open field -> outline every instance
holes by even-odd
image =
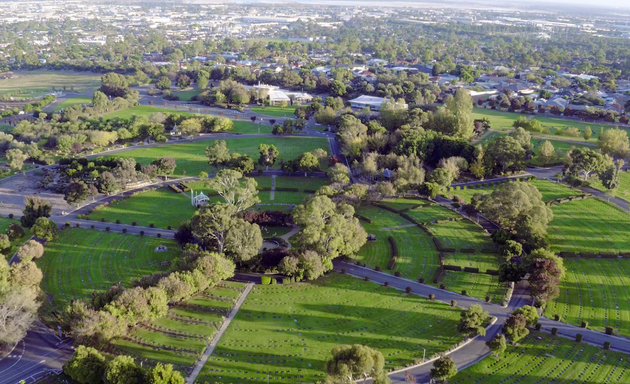
[[[445,284],[448,290],[459,293],[465,290],[467,295],[485,301],[488,295],[492,303],[500,303],[505,299],[508,287],[507,283],[503,283],[499,282],[498,276],[494,276],[481,273],[472,273],[456,271],[445,271],[444,277],[440,281]]]
[[[355,259],[372,268],[378,266],[384,271],[390,273],[400,272],[401,276],[415,280],[421,277],[430,282],[439,266],[439,256],[431,237],[415,225],[397,214],[377,207],[366,206],[358,208],[357,213],[372,220],[372,223],[360,221],[367,233],[376,235],[377,240],[367,242],[361,249]],[[395,268],[391,270],[387,268],[392,256],[391,246],[388,240],[389,235],[393,237],[398,249],[398,256]]]
[[[181,175],[185,169],[187,175],[197,175],[203,171],[212,173],[216,170],[209,166],[204,151],[207,146],[211,145],[212,141],[198,141],[190,143],[173,144],[161,146],[135,149],[115,155],[117,157],[135,158],[138,163],[145,165],[165,156],[173,157],[177,163],[176,174]],[[286,161],[292,160],[303,153],[319,148],[329,151],[328,141],[324,138],[282,137],[264,137],[260,138],[227,139],[226,142],[231,153],[247,154],[256,161],[259,157],[258,145],[262,143],[275,145],[280,153],[280,158]],[[273,168],[280,169],[280,165],[278,161]]]
[[[628,243],[628,235],[630,231],[630,214],[607,202],[592,198],[593,199],[579,200],[552,206],[554,217],[548,227],[548,232],[552,250],[556,252],[618,252],[630,252],[630,243]]]
[[[582,191],[571,188],[564,184],[546,180],[533,180],[526,182],[533,184],[539,191],[542,195],[543,201],[550,201],[555,199],[581,195]],[[496,185],[486,187],[461,189],[449,192],[449,197],[458,196],[462,198],[466,203],[470,203],[471,199],[476,194],[489,194],[500,185],[494,184]]]
[[[180,248],[173,240],[109,233],[95,230],[79,229],[66,229],[60,233],[58,239],[47,244],[45,248],[45,256],[36,262],[44,274],[42,287],[47,294],[50,302],[55,309],[59,309],[71,300],[88,296],[93,291],[107,290],[112,284],[120,282],[129,287],[132,280],[169,268],[160,266],[161,262],[171,260],[180,254]],[[160,245],[168,246],[168,252],[156,252],[155,248]]]
[[[364,344],[383,352],[388,370],[409,365],[422,358],[424,347],[428,357],[440,352],[460,341],[461,337],[455,332],[460,310],[441,303],[429,301],[416,295],[410,295],[351,277],[335,273],[313,282],[268,286],[257,285],[250,294],[198,377],[197,383],[211,382],[220,383],[253,383],[260,382],[281,383],[296,383],[313,382],[324,379],[324,364],[331,356],[331,348],[346,344]]]
[[[551,134],[553,134],[559,129],[563,129],[571,127],[577,128],[581,131],[583,131],[585,127],[590,126],[593,132],[593,135],[590,141],[596,141],[600,131],[601,124],[593,123],[588,123],[565,119],[542,116],[534,116],[517,113],[500,111],[496,110],[480,108],[474,108],[473,113],[473,119],[479,119],[486,118],[490,121],[491,129],[498,130],[508,130],[513,128],[512,124],[519,116],[526,116],[528,119],[533,118],[540,121],[542,126],[550,129]],[[607,128],[611,126],[605,125],[603,126]]]
[[[167,316],[139,326],[134,328],[127,337],[120,338],[113,341],[113,345],[121,352],[133,356],[139,360],[174,364],[175,368],[187,375],[190,368],[202,352],[223,321],[223,316],[227,314],[244,288],[245,284],[232,282],[222,282],[219,286],[210,288],[190,299],[169,308]]]
[[[92,98],[86,97],[73,97],[65,100],[58,105],[55,109],[55,111],[56,111],[70,107],[76,105],[86,104],[90,104],[92,102]]]
[[[612,383],[630,383],[630,360],[627,354],[609,351],[596,346],[580,343],[560,337],[554,337],[542,332],[533,332],[515,347],[508,345],[506,352],[498,359],[490,356],[458,373],[454,378],[449,379],[449,384],[529,384],[552,383],[560,384],[579,383],[597,384]]]
[[[192,98],[200,94],[204,90],[196,89],[192,89],[188,90],[175,92],[173,94],[178,97],[180,101],[188,101],[192,100]]]
[[[630,337],[630,296],[626,288],[630,285],[630,259],[599,259],[565,258],[564,263],[567,273],[560,287],[560,297],[548,304],[545,316],[552,318],[556,315],[560,315],[562,321],[573,325],[580,326],[582,321],[588,321],[589,328],[604,332],[605,326],[612,326],[615,332]]]
[[[27,93],[41,93],[44,91],[55,89],[60,90],[64,89],[78,91],[98,88],[101,84],[101,75],[87,72],[36,70],[31,71],[24,70],[13,72],[20,77],[9,79],[4,79],[0,80],[0,93],[9,93],[19,91]]]
[[[268,106],[266,107],[252,107],[251,112],[260,114],[265,115],[280,117],[293,117],[297,106],[288,106],[284,108],[277,106]]]

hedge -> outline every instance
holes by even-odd
[[[487,269],[485,273],[489,275],[499,276],[497,275],[499,275],[499,271],[497,270],[491,269]]]
[[[469,254],[473,254],[477,251],[474,249],[462,248],[461,251],[462,253]]]
[[[398,214],[399,213],[398,210],[395,209],[383,204],[378,203],[374,203],[374,206],[376,206],[382,209],[390,211],[390,212]]]
[[[498,249],[494,248],[483,248],[481,251],[481,253],[496,254],[500,253],[499,252]]]
[[[392,253],[391,258],[388,264],[388,269],[394,269],[396,266],[398,254],[398,249],[394,239],[391,235],[388,238],[389,245],[390,243]]]
[[[413,223],[413,224],[420,225],[421,225],[420,223],[410,216],[404,212],[408,211],[408,209],[406,210],[401,211],[400,216]]]
[[[464,270],[464,272],[477,273],[479,273],[479,268],[477,267],[465,267]]]
[[[169,188],[172,190],[177,193],[181,193],[183,191],[175,185],[171,184],[169,184]]]
[[[441,265],[436,271],[433,279],[433,283],[436,284],[440,281],[443,276],[444,272],[444,266]]]
[[[366,217],[355,213],[355,215],[354,216],[360,220],[366,222],[370,224],[372,223],[372,220]]]
[[[461,266],[451,265],[445,265],[443,266],[444,270],[453,271],[462,271],[462,267]]]
[[[292,192],[299,192],[299,189],[297,188],[279,187],[277,187],[276,186],[275,191]]]
[[[261,276],[261,284],[263,285],[267,285],[271,284],[271,277],[267,276]]]

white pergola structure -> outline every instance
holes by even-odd
[[[196,207],[200,206],[202,203],[206,203],[209,199],[209,197],[202,192],[198,192],[198,193],[199,194],[195,195],[193,190],[191,190],[191,204]]]

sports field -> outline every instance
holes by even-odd
[[[175,368],[187,375],[191,366],[196,361],[220,326],[224,317],[229,311],[243,290],[245,285],[241,283],[231,282],[221,282],[219,286],[210,288],[190,299],[170,307],[166,316],[136,327],[127,336],[113,340],[112,344],[118,351],[144,361],[174,364]]]
[[[529,384],[552,383],[561,384],[578,383],[587,384],[626,383],[630,382],[630,359],[628,355],[603,349],[599,347],[573,341],[560,337],[554,337],[542,332],[533,331],[515,347],[508,345],[506,352],[499,359],[490,356],[475,364],[461,371],[453,378],[449,379],[449,384]]]
[[[54,309],[59,309],[71,300],[88,296],[94,291],[107,290],[111,285],[121,282],[128,287],[133,280],[167,268],[159,265],[164,261],[170,261],[179,255],[181,251],[175,241],[142,236],[108,233],[103,231],[83,229],[65,229],[59,235],[58,239],[47,244],[45,248],[45,256],[36,262],[45,276],[41,286],[47,294]],[[155,248],[160,245],[168,246],[168,252],[156,252]]]
[[[607,202],[592,198],[593,199],[579,200],[552,206],[554,217],[548,227],[548,232],[552,250],[556,252],[593,252],[597,253],[604,252],[630,252],[630,244],[627,237],[630,232],[630,214]]]
[[[571,188],[564,184],[546,180],[533,180],[526,182],[530,183],[536,187],[542,195],[543,201],[548,201],[584,194],[580,190]],[[487,185],[491,183],[494,185],[474,188],[470,187],[466,189],[460,188],[448,193],[449,197],[458,196],[462,198],[465,202],[469,203],[475,194],[490,194],[494,189],[498,188],[500,184],[491,182],[486,182]]]
[[[361,220],[362,225],[368,234],[376,235],[377,241],[369,241],[361,248],[354,260],[364,263],[371,268],[378,266],[385,272],[391,273],[400,272],[401,276],[415,280],[423,276],[426,281],[430,281],[439,265],[439,259],[437,251],[431,237],[414,224],[397,214],[381,208],[366,206],[357,209],[357,213],[372,220],[372,224]],[[390,270],[388,266],[392,257],[392,249],[388,240],[390,236],[394,238],[398,251],[398,255],[395,267]]]
[[[76,105],[87,104],[91,104],[92,102],[92,98],[88,97],[72,97],[65,100],[58,105],[55,109],[55,111],[57,111]]]
[[[297,106],[288,106],[284,108],[277,106],[268,106],[266,107],[252,107],[251,110],[254,113],[265,115],[280,117],[293,117]]]
[[[187,175],[197,175],[202,172],[214,173],[215,169],[207,164],[208,160],[204,153],[205,148],[212,144],[212,141],[203,140],[191,143],[173,144],[168,145],[136,149],[114,155],[118,157],[135,158],[138,163],[145,165],[165,156],[172,157],[176,160],[177,167],[174,173],[180,175],[185,170]],[[257,162],[260,155],[258,145],[262,143],[275,145],[279,149],[281,159],[289,161],[304,153],[319,148],[329,151],[329,142],[324,138],[284,137],[263,137],[256,138],[227,139],[226,142],[231,153],[247,154]],[[280,169],[280,162],[276,162],[274,169]]]
[[[455,331],[460,310],[438,302],[432,301],[351,277],[335,273],[312,282],[267,286],[257,285],[250,294],[198,377],[196,382],[231,383],[294,383],[315,382],[324,379],[324,364],[330,359],[332,347],[347,344],[364,344],[381,351],[385,357],[386,369],[398,368],[412,364],[421,358],[425,347],[427,358],[450,347],[462,339]]]
[[[101,83],[101,75],[88,72],[60,71],[41,70],[24,70],[13,72],[18,76],[15,78],[0,80],[0,93],[10,93],[18,91],[26,93],[31,93],[31,97],[35,97],[42,96],[53,89],[59,90],[66,89],[66,90],[83,91],[100,87]]]
[[[560,288],[560,296],[548,305],[545,315],[550,318],[559,315],[562,321],[573,325],[580,326],[582,321],[587,321],[590,328],[603,332],[606,326],[612,326],[615,332],[630,337],[630,295],[627,289],[630,284],[630,259],[602,259],[565,258],[564,262],[567,272]]]

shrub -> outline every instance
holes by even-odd
[[[490,296],[486,296],[485,299],[485,301],[489,303],[490,301],[491,303],[491,297]]]
[[[611,345],[610,341],[605,341],[604,344],[604,348],[605,350],[609,350],[611,346]]]
[[[560,321],[560,315],[556,314],[554,316],[554,320],[556,321]]]
[[[155,228],[155,225],[152,223],[150,223],[149,226],[151,228]]]
[[[374,269],[376,270],[374,271],[381,271],[381,267],[377,265]]]
[[[132,226],[137,226],[137,222],[135,221],[133,221],[132,224]]]
[[[408,286],[408,288],[407,286],[405,290],[407,294],[412,293],[412,288]]]
[[[121,222],[118,218],[116,221],[116,224],[121,224]]]
[[[75,227],[78,228],[80,227],[80,223],[75,223]]]
[[[346,270],[347,269],[343,268],[342,267],[341,274],[346,274]]]
[[[446,285],[444,283],[440,283],[440,288],[442,289],[446,289]]]
[[[283,285],[288,284],[290,284],[292,282],[291,279],[292,278],[286,277],[282,279],[282,283]]]
[[[608,335],[612,335],[614,332],[613,328],[610,326],[606,326],[605,331],[606,334]]]
[[[578,333],[577,335],[576,333],[575,341],[579,343],[580,342],[582,341],[583,337],[583,335]]]
[[[125,228],[123,228],[122,233],[127,233],[127,229]]]
[[[556,336],[558,332],[558,328],[554,327],[553,327],[551,331],[551,335]]]
[[[383,285],[386,287],[390,286],[389,285],[389,282],[385,282]]]
[[[7,216],[11,219],[15,218],[14,217],[14,213],[13,215],[12,213]]]
[[[277,280],[275,278],[271,278],[271,285],[275,285],[277,284]]]
[[[110,227],[106,227],[106,231],[109,232],[110,231]]]
[[[142,230],[141,232],[140,230],[140,235],[143,236],[144,236],[145,232]]]
[[[267,276],[261,276],[261,284],[263,285],[267,285],[271,284],[271,277]]]
[[[455,300],[451,300],[451,307],[456,307],[457,305],[457,301]]]
[[[161,233],[157,233],[157,237],[160,238],[161,238]]]
[[[364,278],[365,281],[370,281],[370,277],[366,275]]]
[[[588,328],[588,321],[582,321],[581,323],[581,327],[584,328]]]
[[[103,218],[102,217],[101,222],[106,222],[105,218]]]
[[[91,229],[94,229],[96,227],[93,225],[91,225]]]
[[[65,225],[65,227],[70,227],[70,223],[68,222],[66,222]]]
[[[542,325],[541,323],[537,323],[535,326],[535,328],[538,332],[539,330],[540,332]]]
[[[461,294],[464,296],[467,296],[467,291],[466,290],[462,290]]]
[[[418,279],[419,283],[423,284],[425,283],[425,279],[421,277],[421,278]]]
[[[401,275],[400,271],[395,271],[395,275],[396,277],[400,277]]]
[[[170,226],[167,226],[168,231],[169,230],[172,230],[172,226],[168,225]]]

